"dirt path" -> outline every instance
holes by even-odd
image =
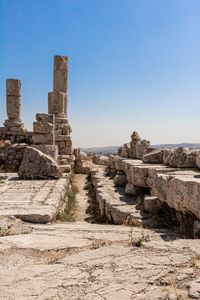
[[[81,174],[75,174],[74,177],[74,183],[78,189],[78,192],[76,196],[76,199],[78,203],[78,207],[76,217],[76,221],[80,221],[82,222],[88,220],[91,216],[91,215],[87,213],[87,212],[89,205],[88,200],[89,200],[88,196],[88,192],[85,188],[87,180],[87,175]]]

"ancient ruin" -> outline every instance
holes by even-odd
[[[67,113],[68,95],[68,57],[55,55],[54,59],[53,76],[53,91],[48,92],[48,113],[37,113],[33,126],[33,131],[27,131],[21,119],[21,80],[11,79],[6,80],[6,96],[7,118],[0,130],[0,255],[1,299],[82,299],[89,300],[112,299],[161,300],[200,299],[200,151],[184,148],[165,148],[153,147],[135,131],[131,134],[131,141],[123,145],[115,155],[88,155],[79,149],[73,149],[70,126]]]

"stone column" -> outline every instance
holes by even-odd
[[[67,118],[67,99],[68,81],[68,58],[69,57],[56,55],[55,57],[54,55],[54,61],[53,80],[53,90],[57,92],[60,92],[65,93],[64,112],[64,113]]]
[[[8,119],[11,120],[18,122],[22,121],[21,120],[20,118],[21,110],[21,81],[16,79],[7,79],[6,82],[6,95],[7,113]]]
[[[7,79],[6,82],[6,98],[7,114],[8,118],[9,119],[5,120],[4,125],[6,129],[10,134],[10,135],[19,133],[23,133],[27,131],[24,129],[24,125],[21,121],[21,81],[16,79]]]

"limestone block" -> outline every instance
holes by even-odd
[[[7,79],[6,82],[6,95],[12,96],[16,96],[20,97],[21,95],[21,81],[16,79]]]
[[[53,123],[55,122],[55,115],[53,114],[37,113],[36,115],[36,119],[38,122],[42,122]]]
[[[165,151],[161,150],[156,150],[154,151],[153,151],[147,154],[143,155],[143,158],[142,159],[144,163],[148,163],[161,164],[163,163],[163,152]]]
[[[56,145],[31,145],[31,147],[40,151],[44,153],[45,154],[50,156],[56,160],[58,159],[58,146]]]
[[[17,121],[8,119],[6,121],[5,119],[4,126],[6,127],[10,127],[8,128],[13,127],[24,127],[24,125],[21,121]]]
[[[193,168],[197,167],[196,161],[198,150],[194,150],[187,148],[180,147],[176,149],[171,151],[172,150],[168,150],[164,151],[164,157],[165,157],[164,161],[166,164],[166,161],[168,165],[172,167],[185,168]],[[168,157],[167,155],[166,152],[167,154],[168,152]],[[166,157],[166,155],[167,156],[167,160]],[[197,162],[198,164],[198,159]]]
[[[58,142],[67,142],[70,147],[72,144],[71,137],[68,135],[56,135],[55,137],[55,141]]]
[[[68,71],[68,58],[64,56],[60,56],[56,55],[58,56],[54,56],[54,63],[53,82],[53,90],[56,91],[60,91],[64,93],[67,93],[67,89]],[[66,109],[66,105],[65,103],[65,107]],[[66,103],[66,98],[65,101]]]
[[[55,70],[54,73],[54,83],[53,87],[54,91],[60,91],[64,93],[67,93],[67,82],[68,76],[66,72],[65,71]]]
[[[46,134],[44,133],[49,134],[53,134],[54,130],[54,125],[52,123],[42,122],[34,122],[33,125],[33,130],[35,133],[39,133],[44,134],[42,133]]]
[[[68,155],[72,155],[73,154],[73,150],[72,147],[69,147],[65,148],[59,149],[59,153],[61,154]]]
[[[54,70],[68,71],[68,57],[66,56],[55,55],[54,58]]]
[[[34,135],[33,133],[32,139],[32,143],[37,145],[39,144],[54,145],[55,143],[55,135],[53,134],[39,134],[35,133]]]
[[[20,120],[21,106],[21,98],[18,96],[9,96],[8,94],[6,99],[7,99],[6,103],[7,107],[7,114],[9,119],[18,120]]]
[[[64,114],[64,108],[65,98],[65,94],[61,92],[57,91],[53,91],[55,92],[49,92],[48,95],[48,113],[51,114]]]
[[[144,151],[145,151],[149,148],[150,144],[150,142],[146,140],[141,140],[143,141],[139,141],[136,146],[136,157],[137,159],[141,159],[143,155]]]
[[[55,178],[59,178],[63,175],[62,174],[58,167],[56,163],[51,157],[46,155],[40,151],[31,147],[27,147],[24,153],[23,159],[20,167],[18,173],[19,177],[23,178],[32,179],[37,179],[35,178],[42,179]]]

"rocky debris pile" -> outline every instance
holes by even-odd
[[[139,135],[136,131],[134,131],[131,136],[131,141],[130,143],[126,143],[121,147],[120,147],[117,154],[123,157],[137,159],[141,159],[143,155],[144,152],[149,148],[150,144],[150,142],[146,140],[141,140],[140,136]]]
[[[142,161],[145,163],[160,164],[164,163],[163,162],[164,149],[163,151],[163,149],[159,150],[154,149],[151,151],[145,151],[142,157]]]
[[[59,178],[63,175],[53,158],[47,155],[46,155],[40,151],[31,147],[27,147],[24,153],[23,159],[18,172],[19,177],[25,179],[44,179]]]
[[[108,156],[98,155],[94,155],[92,160],[94,164],[108,166],[109,164],[109,158]]]

